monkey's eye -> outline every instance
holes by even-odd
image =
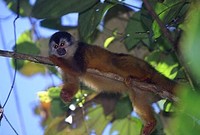
[[[60,46],[64,46],[65,43],[63,42],[61,42]]]
[[[56,45],[55,43],[54,48],[57,49],[58,47],[57,43]]]

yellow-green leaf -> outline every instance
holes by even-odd
[[[29,76],[34,75],[38,73],[43,73],[43,75],[46,71],[46,67],[40,64],[38,64],[30,62],[26,62],[26,64],[24,64],[24,65],[19,71],[24,75]]]
[[[104,43],[104,48],[106,48],[114,41],[115,37],[113,36],[108,38],[107,38]]]

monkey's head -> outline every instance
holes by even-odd
[[[58,57],[69,58],[71,55],[72,57],[75,51],[73,50],[76,49],[76,44],[73,43],[75,43],[74,38],[72,35],[67,32],[61,31],[59,32],[57,32],[52,35],[49,41],[49,55],[54,55]]]

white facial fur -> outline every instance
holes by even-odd
[[[62,57],[66,59],[70,57],[73,57],[77,47],[77,43],[73,41],[75,40],[73,38],[70,44],[65,38],[61,38],[59,42],[59,44],[56,44],[54,41],[50,42],[49,47],[50,45],[50,55],[56,55],[58,57]],[[58,49],[62,51],[61,53],[58,53]]]

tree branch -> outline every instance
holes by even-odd
[[[15,59],[27,60],[33,62],[43,64],[54,66],[56,66],[47,58],[49,57],[35,56],[27,54],[17,53],[8,51],[0,50],[0,56],[9,57],[11,57]]]
[[[139,81],[140,80],[132,79],[131,82],[130,86],[132,90],[141,90],[139,91],[143,90],[152,92],[159,96],[163,98],[166,98],[172,101],[176,101],[178,100],[177,97],[176,97],[170,93],[168,91],[161,88],[160,87],[153,84],[148,83]],[[15,59],[27,60],[32,62],[49,65],[54,66],[55,66],[49,59],[48,57],[36,56],[31,55],[27,54],[17,53],[6,51],[0,50],[0,56],[9,57],[11,57]],[[120,82],[125,83],[125,78],[121,77],[120,75],[108,72],[102,72],[98,70],[94,69],[87,69],[87,72],[92,74],[105,77],[109,79],[115,80]]]
[[[164,35],[173,46],[174,44],[174,40],[172,36],[171,35],[168,30],[160,19],[153,9],[150,3],[150,2],[147,1],[149,0],[143,0],[143,2],[145,6],[149,12],[150,14],[153,18],[158,24],[161,30]]]
[[[160,97],[164,99],[166,98],[170,100],[170,101],[174,101],[177,102],[179,100],[178,97],[175,96],[170,93],[166,90],[154,84],[146,83],[147,82],[142,82],[139,80],[133,78],[132,80],[131,78],[131,82],[129,86],[127,87],[131,87],[132,90],[141,91],[141,90],[144,91],[148,91],[160,96]],[[109,78],[109,79],[113,79],[113,80],[125,83],[125,78],[122,77],[116,74],[108,72],[102,72],[95,69],[88,69],[87,72],[97,75]]]

